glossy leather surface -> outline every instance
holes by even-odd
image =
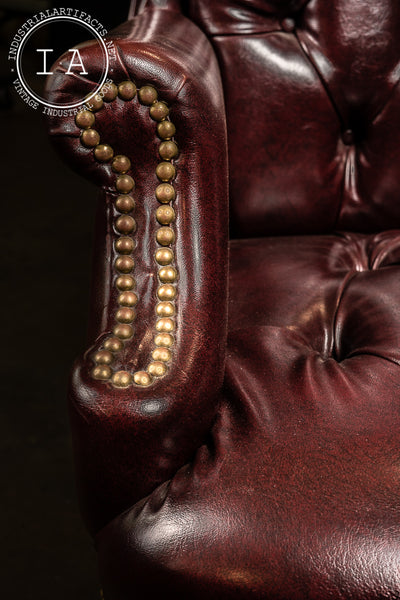
[[[400,293],[400,231],[394,231],[370,237],[350,234],[234,241],[231,246],[229,329],[224,399],[206,445],[201,447],[192,461],[149,497],[113,521],[97,537],[104,584],[110,598],[143,600],[149,597],[237,599],[248,598],[304,600],[397,598],[400,592],[400,533],[398,525],[400,481],[398,450],[400,353],[400,311],[397,300]]]
[[[296,2],[271,2],[244,0],[193,3],[191,11],[194,20],[209,33],[220,62],[226,97],[230,168],[231,225],[233,235],[240,237],[331,232],[336,229],[366,232],[389,228],[400,219],[400,206],[397,199],[400,182],[400,172],[397,166],[400,145],[399,48],[400,5],[392,0],[375,2],[351,0]]]
[[[89,379],[90,357],[79,360],[74,371],[70,402],[83,513],[96,541],[105,600],[150,600],[162,597],[177,600],[379,600],[400,598],[399,456],[400,396],[400,221],[399,184],[400,122],[398,106],[400,4],[395,0],[217,0],[139,0],[132,3],[131,20],[113,34],[120,53],[111,75],[117,83],[129,74],[138,84],[153,83],[170,105],[181,153],[177,163],[177,259],[180,272],[178,340],[172,373],[150,390],[117,391]],[[138,223],[144,234],[138,248],[138,287],[144,295],[138,329],[142,347],[130,344],[127,359],[140,365],[154,311],[150,272],[153,193],[151,179],[155,142],[144,115],[118,101],[98,116],[102,135],[132,158],[142,201]],[[93,309],[93,340],[111,327],[116,301],[110,284],[114,257],[111,250],[110,173],[79,146],[74,120],[54,119],[50,124],[55,143],[72,165],[103,188],[99,214]],[[227,200],[228,160],[232,240],[230,244],[229,297],[227,301]],[[76,93],[61,77],[49,92],[55,98]],[[84,51],[93,65],[100,60],[90,45]]]

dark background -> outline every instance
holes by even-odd
[[[1,291],[1,394],[0,451],[2,471],[1,510],[1,544],[0,555],[2,596],[8,600],[98,600],[99,592],[95,554],[79,515],[74,484],[71,445],[66,404],[66,394],[69,370],[76,355],[84,349],[88,316],[93,222],[96,203],[96,189],[69,170],[56,155],[48,140],[41,109],[32,110],[13,92],[7,58],[8,47],[19,25],[39,10],[39,5],[51,7],[46,1],[0,1],[0,32],[1,66],[0,71],[1,191],[0,245]],[[130,3],[125,0],[106,4],[67,2],[54,3],[55,7],[79,8],[93,15],[109,30],[126,19]]]

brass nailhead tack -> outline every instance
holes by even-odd
[[[161,122],[157,125],[157,132],[159,137],[164,140],[172,138],[175,134],[176,133],[176,129],[174,125],[171,121],[166,120]]]
[[[122,306],[129,307],[133,307],[137,305],[138,299],[136,293],[132,292],[128,291],[130,292],[123,292],[119,295],[118,300],[119,305]]]
[[[94,112],[96,112],[102,108],[103,106],[103,100],[100,94],[96,94],[92,97],[90,99],[90,94],[85,98],[85,103],[89,109],[90,110]]]
[[[168,160],[175,158],[178,154],[178,148],[175,142],[171,141],[165,141],[160,144],[159,149],[159,153],[161,157],[162,158]]]
[[[123,216],[118,217],[115,224],[117,230],[121,233],[126,235],[136,230],[136,223],[132,216],[127,215],[123,215]]]
[[[154,103],[157,99],[158,95],[156,89],[150,85],[146,85],[146,86],[141,87],[138,92],[139,99],[142,104],[146,105],[150,105]]]
[[[121,83],[120,83],[118,87],[118,94],[120,98],[126,101],[132,100],[135,97],[136,93],[136,85],[131,81],[125,81]]]
[[[115,156],[112,162],[112,170],[115,172],[122,173],[126,173],[131,167],[131,162],[129,158],[127,156],[123,155],[119,155]]]
[[[101,163],[111,162],[111,170],[118,175],[115,180],[115,189],[120,193],[114,202],[114,208],[121,214],[115,218],[115,229],[119,234],[113,245],[117,254],[114,267],[119,276],[115,279],[115,286],[119,293],[117,300],[119,306],[115,314],[116,323],[112,333],[92,356],[94,364],[91,374],[94,379],[101,381],[110,381],[115,388],[126,388],[133,384],[143,387],[151,385],[154,379],[164,376],[168,369],[167,363],[172,359],[171,349],[174,343],[173,332],[175,328],[175,309],[176,287],[172,284],[176,282],[178,274],[173,265],[174,253],[169,246],[175,242],[175,233],[171,225],[175,219],[175,212],[171,204],[175,199],[175,190],[171,182],[175,178],[176,172],[175,166],[171,161],[177,157],[179,152],[176,142],[172,140],[176,132],[174,124],[169,120],[169,106],[163,101],[158,99],[157,89],[150,85],[142,86],[138,91],[134,82],[127,79],[116,86],[113,82],[103,86],[102,93],[86,99],[86,107],[75,116],[75,123],[81,130],[80,140],[82,145],[93,150],[94,157]],[[128,156],[121,154],[114,155],[114,151],[111,145],[100,143],[100,134],[94,127],[96,119],[95,113],[102,108],[105,102],[112,102],[118,97],[125,101],[130,101],[137,95],[141,104],[149,107],[149,115],[157,124],[157,134],[161,141],[158,152],[162,160],[156,167],[156,175],[161,182],[156,188],[155,194],[160,205],[156,210],[156,219],[161,226],[156,231],[156,240],[160,246],[155,253],[155,262],[159,266],[158,273],[160,284],[157,290],[158,301],[156,305],[157,320],[155,326],[154,349],[149,363],[145,370],[132,373],[125,370],[113,370],[111,365],[116,361],[116,357],[124,348],[125,342],[133,337],[134,331],[132,324],[136,318],[135,308],[139,298],[133,290],[137,284],[132,274],[136,263],[131,255],[135,247],[135,243],[131,236],[136,231],[136,222],[131,214],[135,208],[135,199],[128,193],[133,192],[135,185],[134,179],[126,173],[131,169],[131,162]]]
[[[117,177],[115,185],[116,189],[120,192],[125,193],[129,193],[134,187],[135,183],[132,177],[128,175],[124,174],[122,174]]]
[[[156,307],[156,312],[159,317],[169,317],[174,316],[175,312],[175,308],[173,303],[164,301],[163,302],[159,302]]]
[[[162,283],[174,283],[177,277],[177,273],[175,269],[173,267],[169,266],[165,266],[160,269],[158,273],[159,278]]]
[[[118,211],[122,213],[127,213],[131,212],[135,208],[135,204],[134,200],[131,196],[127,195],[119,195],[115,202],[115,205]]]
[[[163,203],[167,203],[172,202],[175,198],[175,190],[173,186],[171,184],[167,183],[163,183],[159,185],[158,185],[156,189],[156,196],[159,202]]]
[[[158,296],[161,301],[170,301],[175,299],[176,293],[176,289],[173,285],[169,284],[166,284],[159,287],[157,293]]]
[[[86,110],[82,110],[77,113],[77,114],[75,118],[75,122],[77,126],[84,129],[91,128],[95,122],[95,115],[90,111]]]
[[[130,339],[133,335],[133,329],[130,325],[126,324],[119,324],[114,327],[113,331],[115,336],[123,340],[125,340]]]
[[[156,361],[168,362],[171,358],[171,352],[168,348],[164,347],[159,347],[154,350],[152,354],[152,358]]]
[[[169,348],[173,346],[174,340],[173,336],[171,334],[167,333],[162,333],[157,335],[154,339],[154,342],[157,347],[164,347]]]
[[[162,226],[164,227],[159,228],[156,234],[156,238],[159,244],[163,246],[166,246],[172,244],[175,240],[175,234],[173,229],[167,226]]]
[[[173,179],[175,175],[175,169],[174,165],[169,162],[163,162],[159,163],[156,168],[156,174],[160,181],[165,182],[169,181]]]
[[[169,248],[161,248],[157,250],[155,257],[157,263],[163,266],[170,264],[173,260],[174,256],[173,251]]]
[[[119,338],[113,337],[107,339],[104,343],[104,348],[110,351],[115,353],[120,352],[123,348],[123,344],[122,342]]]
[[[150,375],[147,372],[143,371],[138,371],[134,373],[134,382],[138,385],[146,387],[152,383],[152,379]]]
[[[92,377],[97,380],[105,380],[103,381],[110,379],[111,375],[112,375],[112,371],[110,367],[106,365],[98,365],[93,368],[91,374],[92,372]]]
[[[112,102],[116,98],[118,94],[118,90],[117,86],[113,83],[107,83],[102,87],[103,100],[107,102]]]
[[[116,320],[121,323],[125,323],[127,324],[132,323],[135,319],[135,311],[129,308],[122,308],[117,311],[116,316]]]
[[[128,291],[134,289],[135,285],[135,281],[132,276],[127,275],[123,275],[123,276],[118,277],[116,281],[116,287],[121,291]]]
[[[101,350],[97,352],[96,353],[93,358],[95,363],[100,364],[110,365],[113,361],[113,356],[111,352],[106,350]]]
[[[113,156],[113,149],[107,144],[99,144],[94,148],[94,153],[95,157],[98,161],[105,162],[110,161]]]
[[[90,129],[85,129],[81,134],[81,141],[83,145],[89,148],[92,148],[98,145],[100,141],[100,136],[98,132],[96,130],[89,128]]]
[[[163,102],[162,101],[160,102],[156,102],[150,106],[150,117],[156,121],[161,121],[165,119],[169,114],[169,109],[167,105]]]
[[[174,329],[174,321],[170,318],[160,318],[156,323],[156,327],[157,331],[161,332],[168,333],[172,332]]]
[[[126,388],[130,386],[132,382],[132,376],[129,372],[125,371],[116,371],[112,377],[112,382],[114,386],[121,388]]]
[[[148,367],[148,373],[155,377],[160,377],[164,375],[166,373],[167,369],[166,365],[163,362],[159,361],[154,361],[156,362],[151,362]]]
[[[125,255],[121,256],[116,259],[115,266],[118,271],[122,273],[128,274],[129,273],[133,270],[134,266],[134,260],[129,256]]]
[[[158,222],[163,225],[169,224],[175,220],[175,213],[174,209],[170,206],[168,205],[159,206],[156,212],[156,217]]]
[[[115,245],[115,250],[121,254],[129,254],[133,251],[135,246],[134,242],[131,238],[123,236],[116,240]]]

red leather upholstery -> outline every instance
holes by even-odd
[[[210,35],[220,63],[226,97],[230,167],[230,201],[233,233],[239,237],[330,232],[336,229],[366,232],[389,228],[400,219],[398,196],[400,172],[396,165],[400,155],[399,37],[400,5],[392,0],[362,2],[355,0],[276,2],[245,0],[200,1],[191,3],[191,13],[198,24]]]
[[[243,0],[183,3],[183,17],[175,0],[150,8],[143,1],[132,7],[134,18],[114,33],[119,58],[110,75],[116,83],[127,78],[157,86],[170,105],[180,149],[176,185],[177,266],[180,271],[177,340],[171,372],[148,389],[118,390],[90,378],[91,350],[76,366],[71,389],[71,411],[83,512],[97,543],[105,600],[140,600],[155,598],[245,600],[379,600],[400,598],[399,454],[400,396],[400,251],[398,82],[400,5],[394,0],[271,1]],[[154,137],[139,106],[136,112],[118,100],[99,114],[99,132],[131,158],[141,201],[137,230],[144,232],[136,250],[138,288],[143,294],[137,341],[129,343],[120,368],[143,361],[154,311],[154,283],[151,278],[153,178]],[[95,347],[112,326],[116,300],[112,285],[113,251],[111,171],[79,145],[79,131],[72,120],[54,118],[49,126],[59,148],[73,165],[104,188],[99,218],[94,321]],[[226,298],[227,160],[228,154],[232,236],[229,265],[229,302]],[[61,76],[48,92],[54,98],[72,98],[79,83],[68,86]],[[94,49],[87,46],[85,60],[98,61]]]
[[[208,442],[198,451],[194,459],[148,498],[116,518],[96,537],[104,583],[112,598],[151,597],[237,599],[372,599],[395,598],[400,594],[399,477],[398,451],[399,411],[400,313],[397,300],[400,293],[399,267],[400,233],[390,231],[370,236],[352,234],[237,240],[231,244],[230,315],[224,398]]]

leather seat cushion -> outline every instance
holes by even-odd
[[[400,424],[399,398],[400,390],[400,268],[400,231],[389,231],[377,235],[345,234],[233,241],[231,245],[230,323],[224,395],[215,425],[191,463],[182,468],[172,480],[160,486],[154,493],[115,519],[96,536],[106,597],[125,599],[175,598],[324,600],[400,598],[400,462],[398,435]]]

